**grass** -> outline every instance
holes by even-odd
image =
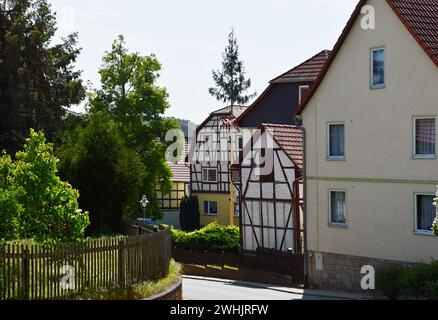
[[[177,283],[181,275],[181,265],[172,260],[169,267],[169,273],[166,277],[155,282],[150,281],[137,283],[127,288],[114,287],[112,288],[97,290],[89,290],[75,297],[78,300],[137,300],[149,298],[163,291],[172,285]]]

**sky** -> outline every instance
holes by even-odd
[[[222,60],[222,53],[227,43],[227,37],[233,27],[239,44],[240,57],[244,62],[246,73],[252,82],[252,89],[261,94],[267,86],[269,81],[326,48],[331,50],[359,0],[154,0],[49,0],[58,16],[59,28],[55,42],[61,37],[73,32],[79,32],[79,45],[82,51],[76,64],[77,68],[83,71],[82,77],[85,82],[90,81],[93,88],[98,88],[100,80],[98,73],[104,52],[110,50],[113,40],[120,34],[124,35],[129,50],[144,55],[155,54],[162,65],[161,76],[158,85],[168,88],[170,107],[165,115],[191,120],[199,124],[213,111],[226,105],[209,95],[208,88],[213,85],[212,70],[219,68]],[[83,111],[83,105],[72,108],[78,112]]]

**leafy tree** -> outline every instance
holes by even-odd
[[[212,71],[215,87],[209,88],[209,93],[216,98],[216,99],[225,103],[229,102],[232,105],[236,104],[243,105],[248,103],[250,99],[256,96],[255,92],[249,95],[245,94],[251,86],[251,80],[245,78],[245,71],[243,63],[239,58],[239,48],[233,30],[228,37],[228,45],[223,53],[222,70]]]
[[[101,80],[101,89],[93,92],[90,98],[90,112],[105,112],[117,126],[126,142],[127,146],[139,154],[145,167],[145,175],[141,191],[137,196],[139,200],[141,194],[146,194],[150,202],[148,209],[148,215],[160,219],[162,215],[156,197],[156,189],[158,185],[164,194],[170,193],[172,172],[166,163],[166,150],[170,143],[166,143],[165,137],[168,130],[178,128],[178,124],[175,120],[162,118],[165,111],[169,106],[167,90],[156,85],[161,67],[155,55],[143,56],[137,53],[128,53],[123,36],[119,36],[114,42],[111,51],[106,53],[103,58],[103,64],[100,70]],[[138,209],[137,201],[127,208],[134,212]]]
[[[79,240],[83,237],[85,229],[89,223],[87,212],[83,213],[79,208],[78,203],[79,193],[67,183],[62,181],[57,175],[57,164],[58,160],[53,153],[53,146],[47,143],[44,134],[35,132],[32,128],[30,132],[30,138],[25,142],[24,151],[16,153],[16,160],[12,161],[11,157],[5,154],[0,159],[0,239],[9,240],[21,238],[34,239],[40,242],[75,241]]]
[[[64,143],[59,152],[61,160],[59,164],[61,175],[72,183],[81,193],[80,203],[81,207],[91,212],[90,217],[91,224],[88,229],[88,233],[97,233],[108,228],[115,230],[120,226],[122,214],[132,214],[129,208],[138,203],[137,197],[141,190],[145,176],[145,168],[138,153],[128,147],[116,124],[105,112],[95,112],[85,119],[86,124],[75,129],[66,134]]]
[[[53,45],[53,40],[56,30],[56,18],[46,0],[1,0],[0,5],[0,115],[0,147],[15,151],[24,141],[30,128],[44,130],[47,138],[52,139],[55,133],[59,129],[66,109],[73,105],[80,103],[85,98],[85,90],[80,78],[81,72],[75,70],[73,64],[81,50],[77,48],[77,34],[72,34],[62,40],[59,44]]]

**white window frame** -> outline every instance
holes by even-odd
[[[348,227],[348,217],[347,196],[347,191],[344,189],[329,189],[328,192],[328,223],[329,227],[346,228]],[[341,192],[345,194],[345,223],[342,223],[332,222],[332,194],[334,192]]]
[[[345,157],[346,151],[346,129],[345,122],[328,122],[326,131],[327,139],[326,145],[327,147],[327,154],[326,159],[329,161],[345,161],[346,159],[346,155]],[[330,127],[335,125],[343,125],[344,127],[344,142],[343,140],[344,146],[344,156],[331,156],[330,153]]]
[[[206,200],[204,200],[203,203],[203,207],[204,215],[211,216],[218,216],[219,212],[218,201]],[[216,203],[217,213],[210,213],[210,203],[211,203],[214,202]],[[209,203],[208,204],[208,212],[205,212],[205,202]]]
[[[418,224],[417,213],[418,205],[417,200],[418,196],[433,196],[434,198],[436,197],[436,193],[430,192],[415,192],[414,195],[414,234],[420,235],[433,236],[434,236],[432,229],[431,231],[419,229],[417,228]]]
[[[216,168],[202,168],[202,172],[201,173],[202,177],[200,178],[202,178],[202,182],[205,183],[217,183],[218,181],[218,169]],[[216,173],[216,180],[214,181],[208,181],[208,175],[209,177],[208,172],[210,170],[214,170]],[[207,170],[207,180],[204,179],[204,170]]]
[[[370,88],[373,89],[384,89],[386,86],[386,60],[387,62],[386,55],[386,48],[384,47],[375,47],[377,48],[372,48],[370,51]],[[383,50],[384,54],[384,83],[382,84],[376,85],[373,83],[374,77],[374,52],[379,51],[380,51]]]
[[[412,143],[413,151],[413,159],[437,159],[436,149],[437,147],[437,137],[435,137],[435,154],[427,155],[423,155],[419,154],[419,156],[416,152],[417,147],[416,144],[416,122],[417,120],[428,119],[434,119],[435,123],[435,131],[437,131],[437,125],[436,116],[414,116],[413,119],[413,127],[412,125],[413,131],[412,130],[413,136],[413,145]]]
[[[301,89],[304,89],[305,88],[309,90],[310,92],[310,86],[308,85],[300,85],[299,88],[299,104],[301,104],[302,100]]]

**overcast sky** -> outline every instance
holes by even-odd
[[[103,53],[111,48],[111,44],[118,34],[124,34],[129,49],[145,55],[152,53],[156,54],[163,67],[159,84],[167,88],[171,105],[166,115],[189,119],[199,124],[205,119],[210,112],[224,105],[209,95],[208,89],[212,84],[211,72],[220,66],[222,52],[227,42],[227,37],[234,26],[240,49],[240,55],[245,64],[247,75],[251,78],[253,85],[252,89],[261,94],[270,80],[324,49],[331,49],[342,31],[358,0],[154,0],[49,0],[58,14],[60,25],[58,37],[75,31],[79,31],[79,44],[83,49],[76,66],[83,71],[83,80],[92,82],[94,88],[99,85],[98,71]],[[77,107],[74,111],[80,111],[83,107]]]

